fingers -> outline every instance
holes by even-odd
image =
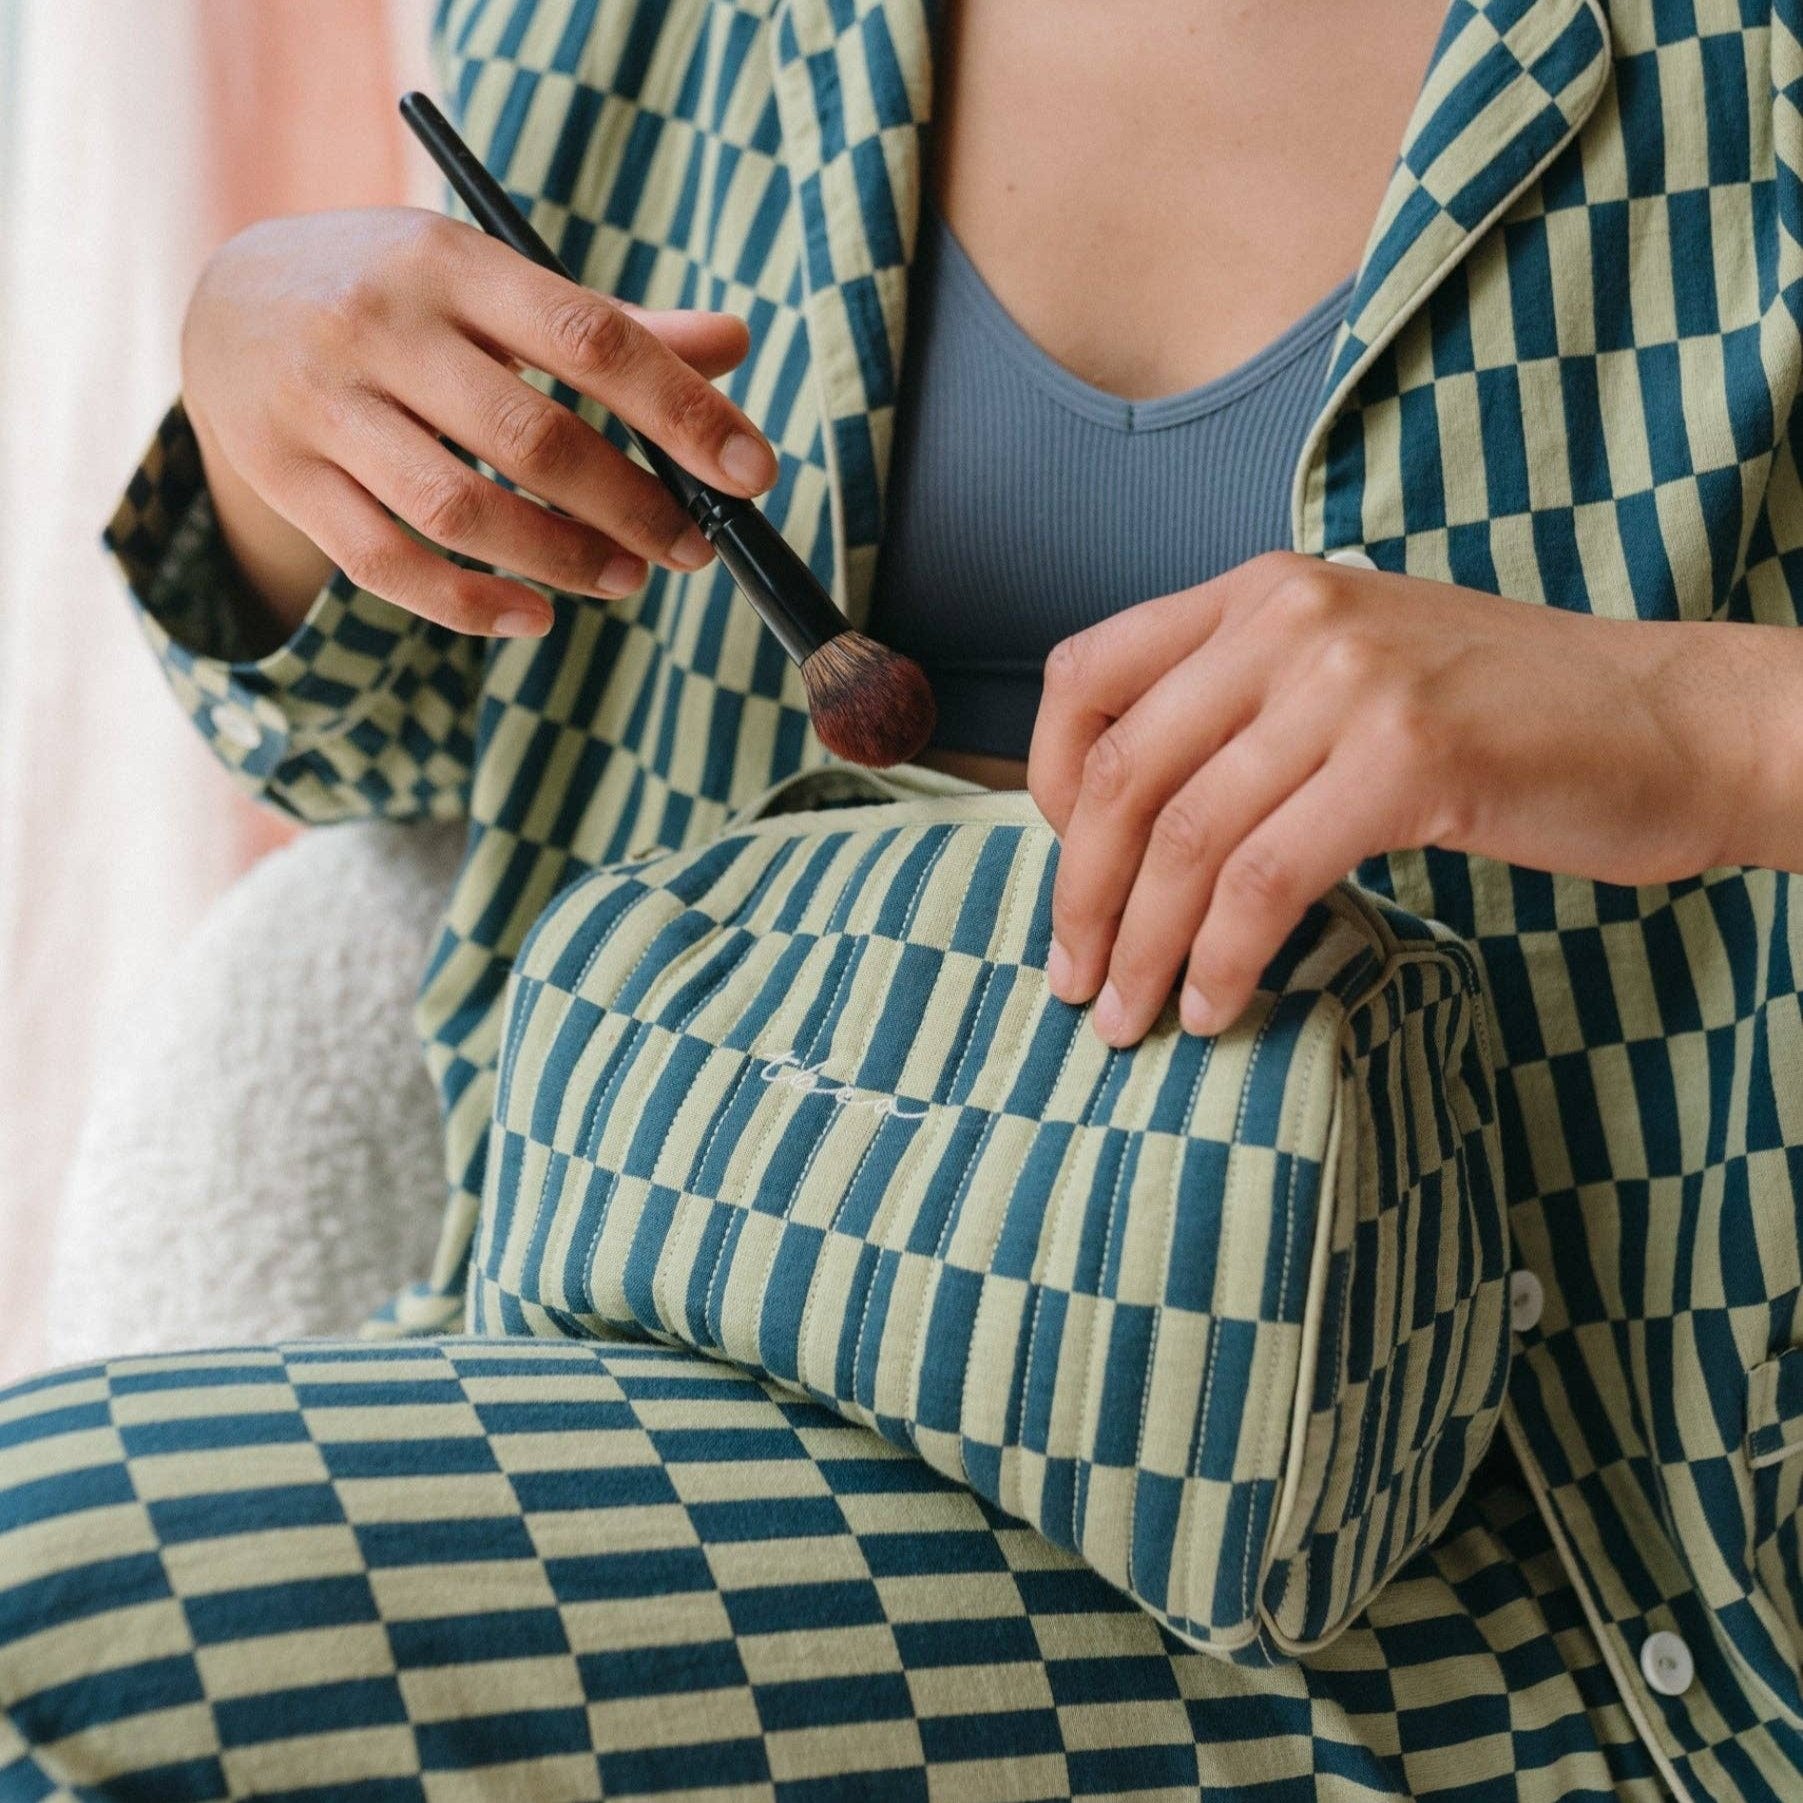
[[[527,490],[604,535],[593,550],[605,560],[592,566],[578,592],[624,595],[645,581],[647,559],[685,570],[702,567],[713,552],[678,502],[654,476],[630,460],[573,411],[546,396],[468,341],[446,333],[430,352],[423,351],[395,384],[394,395],[408,410]],[[541,567],[508,565],[550,582]]]
[[[553,617],[550,603],[528,587],[482,571],[465,570],[413,539],[364,488],[334,464],[322,460],[309,463],[291,482],[287,499],[290,518],[353,582],[399,607],[458,632],[476,635],[539,636],[549,629]]]
[[[777,479],[774,452],[743,412],[645,323],[643,315],[528,262],[465,227],[474,240],[459,247],[468,274],[455,285],[452,306],[476,334],[604,405],[702,479],[743,497],[761,493]],[[680,335],[698,330],[690,325],[673,328]]]
[[[1243,839],[1221,866],[1205,918],[1191,948],[1179,1015],[1187,1031],[1214,1034],[1224,1031],[1243,1012],[1262,974],[1310,905],[1375,851],[1359,801],[1364,784],[1356,760],[1339,752]]]
[[[1088,1002],[1103,988],[1117,926],[1139,878],[1143,854],[1163,846],[1173,856],[1188,854],[1202,829],[1189,801],[1179,807],[1176,795],[1226,744],[1256,709],[1258,699],[1243,658],[1220,658],[1213,643],[1171,667],[1090,745],[1065,827],[1053,901],[1053,944],[1046,973],[1054,993],[1073,1005]],[[1184,936],[1200,921],[1198,910]],[[1181,945],[1170,960],[1174,973]]]
[[[1223,862],[1324,764],[1330,749],[1330,738],[1304,703],[1294,702],[1262,715],[1252,727],[1235,735],[1168,799],[1156,815],[1127,879],[1131,892],[1123,895],[1118,928],[1111,931],[1100,955],[1107,969],[1093,1017],[1097,1034],[1114,1046],[1138,1043],[1163,1010],[1208,909]]]
[[[640,585],[651,557],[677,568],[700,568],[710,550],[660,485],[589,425],[507,373],[530,363],[590,394],[732,494],[751,494],[776,479],[775,455],[711,381],[743,361],[749,337],[742,321],[699,310],[656,312],[614,304],[536,266],[469,226],[419,209],[382,207],[270,221],[238,235],[209,261],[183,326],[183,383],[194,419],[209,422],[203,452],[240,560],[275,618],[297,622],[314,595],[322,551],[375,592],[461,630],[490,632],[511,603],[529,630],[543,630],[553,616],[542,596],[493,575],[457,571],[408,538],[407,524],[447,548],[569,591],[614,596]],[[474,475],[436,443],[441,432],[504,475],[523,495]]]
[[[576,594],[618,595],[634,585],[621,580],[619,545],[581,521],[556,515],[478,474],[452,454],[423,425],[383,398],[369,397],[341,407],[332,453],[356,483],[433,543],[445,549]],[[632,562],[634,580],[643,575],[643,565]]]
[[[1029,752],[1028,786],[1036,803],[1055,831],[1064,833],[1077,802],[1090,749],[1113,722],[1123,716],[1160,678],[1214,636],[1234,601],[1269,584],[1271,559],[1260,557],[1196,588],[1146,602],[1106,619],[1057,645],[1047,660],[1043,692]]]
[[[620,307],[649,330],[685,362],[711,381],[730,372],[742,362],[750,347],[750,332],[745,322],[734,315],[697,309],[648,309],[621,300]]]
[[[1081,790],[1086,762],[1094,743],[1157,679],[1195,651],[1213,629],[1219,614],[1198,603],[1204,591],[1187,591],[1140,604],[1058,643],[1046,661],[1043,688],[1029,749],[1027,786],[1042,814],[1061,836],[1066,830]]]

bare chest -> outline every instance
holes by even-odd
[[[933,184],[948,221],[1005,306],[1041,347],[1088,382],[1134,399],[1175,392],[1225,372],[1276,336],[1354,269],[1387,181],[1443,12],[1442,0],[1369,0],[1354,9],[1299,0],[958,0],[945,25],[936,66]]]

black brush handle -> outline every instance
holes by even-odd
[[[808,567],[758,509],[744,498],[726,495],[703,482],[622,420],[621,425],[650,468],[684,507],[791,659],[799,665],[830,639],[849,629],[849,623]],[[570,281],[576,279],[429,97],[415,90],[401,97],[400,113],[480,228],[535,264]]]

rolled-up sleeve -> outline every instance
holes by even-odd
[[[362,817],[453,817],[465,811],[473,753],[473,721],[484,662],[484,643],[406,613],[335,573],[287,641],[259,655],[253,637],[255,617],[219,530],[193,431],[179,404],[166,416],[103,536],[124,573],[141,623],[173,692],[225,766],[248,791],[310,824]]]

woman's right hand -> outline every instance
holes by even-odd
[[[183,393],[227,542],[277,632],[293,630],[331,565],[395,604],[466,634],[536,636],[551,625],[550,604],[523,584],[437,556],[397,524],[404,521],[437,546],[566,592],[617,598],[643,583],[651,560],[682,571],[702,566],[712,551],[664,486],[579,417],[521,379],[521,368],[539,369],[592,398],[723,492],[751,497],[774,483],[777,462],[765,439],[709,379],[737,366],[749,348],[745,325],[727,314],[640,311],[547,272],[466,224],[418,209],[358,210],[264,221],[233,238],[210,259],[192,297],[183,333]],[[440,437],[483,460],[528,492],[513,494],[461,462]]]

